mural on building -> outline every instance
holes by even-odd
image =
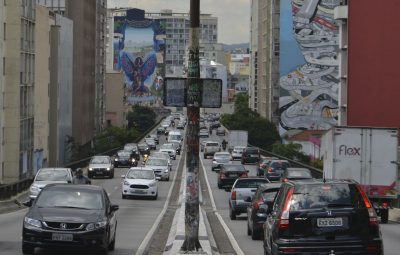
[[[280,133],[283,137],[290,129],[311,130],[326,130],[337,123],[338,113],[338,37],[339,33],[337,24],[333,17],[333,10],[342,0],[281,0],[281,9],[280,50],[280,123]]]
[[[165,47],[165,27],[162,21],[156,20],[149,20],[135,21],[127,20],[126,17],[115,17],[114,22],[114,70],[123,70],[125,81],[125,90],[126,102],[129,104],[135,104],[144,102],[151,103],[161,102],[163,79],[164,49]]]

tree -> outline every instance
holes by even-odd
[[[132,111],[130,111],[127,115],[128,124],[128,128],[136,128],[141,132],[143,132],[155,124],[156,116],[155,112],[152,108],[145,106],[135,105],[133,106],[132,107]]]
[[[293,160],[299,161],[305,164],[309,164],[310,162],[310,156],[307,155],[301,151],[302,146],[300,144],[290,143],[288,144],[274,144],[272,147],[272,152],[276,154],[280,155]]]

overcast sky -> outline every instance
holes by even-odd
[[[213,16],[218,17],[218,42],[227,44],[240,43],[248,43],[250,35],[250,6],[251,0],[200,0],[201,13],[206,13],[213,14]],[[108,0],[108,8],[121,7],[129,7],[142,9],[148,12],[158,12],[163,9],[171,9],[175,12],[183,12],[188,13],[190,6],[190,0]]]

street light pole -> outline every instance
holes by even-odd
[[[186,165],[187,169],[186,182],[185,220],[185,240],[181,248],[182,251],[198,251],[201,247],[198,236],[199,228],[199,184],[198,180],[199,172],[199,139],[198,135],[199,129],[199,119],[200,115],[199,111],[201,99],[200,96],[200,75],[199,52],[199,35],[200,13],[200,0],[190,0],[190,18],[189,41],[189,53],[187,78],[188,82],[187,93],[187,112],[188,126],[186,136]]]

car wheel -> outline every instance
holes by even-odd
[[[259,239],[259,235],[254,231],[254,228],[252,232],[251,230],[251,236],[252,240],[258,240]]]
[[[108,250],[111,251],[115,250],[116,235],[116,228],[115,230],[113,240],[111,242],[108,247]]]
[[[207,159],[207,155],[205,153],[204,155],[204,159]]]
[[[249,225],[249,222],[247,222],[247,234],[249,237],[252,233]]]
[[[35,247],[25,244],[22,244],[22,250],[23,254],[34,254],[34,251]]]
[[[166,179],[166,181],[169,181],[170,179],[169,175]]]
[[[383,210],[381,213],[381,223],[385,224],[388,223],[388,217],[389,211],[387,210]]]
[[[236,220],[236,213],[231,209],[229,213],[229,215],[231,220]]]
[[[126,195],[122,194],[122,199],[126,199],[128,197]]]
[[[218,188],[221,189],[222,189],[222,185],[218,183]]]
[[[114,177],[114,173],[113,173],[110,175],[110,179],[113,179]]]
[[[158,196],[158,193],[155,193],[157,194],[153,197],[152,198],[153,200],[157,200]]]
[[[88,176],[88,178],[91,178],[89,179],[93,178],[92,174],[89,173]]]

